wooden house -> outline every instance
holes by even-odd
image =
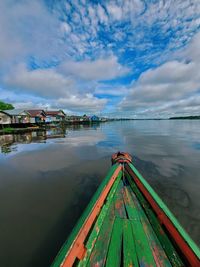
[[[85,113],[82,117],[82,121],[85,122],[89,122],[90,120],[89,115],[88,117]]]
[[[50,111],[45,111],[46,115],[46,122],[59,122],[64,121],[66,115],[63,110],[54,111],[48,110]]]
[[[90,120],[93,122],[99,122],[100,120],[98,116],[94,115],[92,116],[91,116]]]
[[[46,114],[44,110],[39,109],[37,110],[27,110],[25,111],[29,114],[30,118],[30,123],[38,123],[45,122],[46,118]]]
[[[81,120],[81,116],[73,115],[69,115],[71,116],[66,116],[65,119],[66,122],[73,123],[79,123],[83,120]]]
[[[0,111],[0,124],[11,124],[11,117],[8,113],[4,111]]]
[[[30,123],[30,117],[28,113],[23,109],[15,109],[11,110],[7,110],[3,111],[5,112],[10,116],[11,120],[11,124],[23,124]]]

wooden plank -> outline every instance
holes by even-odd
[[[139,201],[143,207],[150,223],[158,239],[168,258],[173,266],[179,267],[184,266],[184,265],[179,256],[175,248],[164,231],[159,222],[155,214],[150,207],[149,203],[146,200],[133,181],[129,175],[127,175],[127,178],[133,191],[136,195]]]
[[[182,257],[188,262],[187,265],[189,264],[193,266],[200,266],[200,250],[193,240],[190,237],[179,223],[175,217],[164,203],[147,182],[133,165],[134,164],[130,163],[125,165],[126,170],[130,173],[138,187],[144,195],[153,208],[159,219],[164,225],[176,244],[178,248],[182,253]]]
[[[170,267],[172,266],[165,252],[152,228],[152,227],[146,216],[146,215],[137,198],[129,186],[130,190],[130,193],[135,204],[138,210],[138,213],[145,232],[149,242],[150,247],[152,251],[153,256],[156,263],[156,266],[161,267]]]
[[[78,267],[83,267],[87,265],[90,255],[97,239],[102,226],[103,222],[105,218],[108,213],[111,206],[112,201],[115,194],[120,181],[121,181],[121,173],[120,173],[112,188],[101,211],[88,239],[85,246],[86,248],[86,253],[83,259],[78,263]]]
[[[104,188],[102,192],[91,211],[90,215],[88,217],[81,228],[72,245],[66,255],[61,265],[63,267],[72,267],[76,259],[82,259],[84,256],[86,250],[84,244],[87,237],[96,219],[99,214],[101,209],[104,204],[106,198],[112,187],[118,176],[121,171],[121,166],[119,166],[117,170],[115,172],[110,178],[110,179]]]
[[[123,220],[123,266],[126,267],[139,267],[136,250],[135,242],[133,236],[132,230],[131,223],[128,219],[124,219],[126,220]]]
[[[121,218],[117,217],[116,216],[114,223],[111,239],[109,247],[108,252],[106,259],[106,267],[111,267],[115,266],[116,267],[120,267],[121,263],[121,258],[122,252],[121,254],[122,244],[122,235],[123,225],[123,221]]]
[[[139,216],[138,211],[127,188],[125,185],[124,190],[124,195],[123,193],[125,205],[131,224],[133,234],[135,242],[136,251],[138,259],[139,265],[140,266],[147,266],[156,267],[156,264],[153,257],[151,249],[149,245],[148,239],[145,232]]]
[[[123,199],[123,195],[122,191],[124,186],[122,180],[121,180],[117,189],[116,193],[114,197],[115,205],[115,216],[118,217],[123,218],[127,218],[125,208]]]
[[[108,183],[112,176],[119,172],[120,168],[121,169],[119,164],[114,164],[116,165],[113,165],[109,172],[98,188],[96,192],[90,202],[82,215],[78,221],[70,235],[67,240],[62,247],[54,260],[51,266],[52,267],[57,267],[61,266],[65,258],[67,253],[73,244],[73,243],[75,239],[82,227],[84,223],[90,214],[92,209],[94,206],[97,200]]]
[[[114,200],[112,199],[110,207],[107,215],[104,220],[100,231],[98,237],[96,241],[93,249],[91,253],[88,261],[86,266],[89,267],[93,267],[95,266],[102,267],[104,266],[106,261],[106,257],[110,241],[113,225],[115,218]]]

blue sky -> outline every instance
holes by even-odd
[[[96,1],[76,0],[71,1],[39,0],[30,1],[26,0],[0,0],[0,99],[11,103],[20,108],[44,108],[53,109],[62,108],[68,113],[83,113],[140,118],[167,117],[177,115],[193,115],[200,114],[200,76],[199,72],[200,62],[200,0],[165,0],[161,1],[151,0],[147,1],[141,0]]]

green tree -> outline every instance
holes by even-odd
[[[0,110],[10,110],[14,109],[14,106],[12,104],[6,103],[2,101],[0,101]]]

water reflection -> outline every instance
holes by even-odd
[[[0,248],[0,266],[14,266],[27,267],[31,266],[44,267],[49,265],[103,178],[110,166],[110,157],[112,153],[121,150],[129,151],[134,157],[134,163],[141,172],[166,203],[195,241],[199,244],[200,236],[200,203],[199,199],[200,185],[199,175],[200,167],[200,153],[199,146],[200,126],[198,121],[131,121],[127,122],[114,122],[91,126],[87,125],[76,125],[63,129],[52,129],[45,132],[34,132],[21,135],[8,135],[0,136],[1,151],[0,156],[0,227],[1,231]]]
[[[44,131],[37,131],[27,132],[20,134],[10,134],[0,135],[0,141],[1,153],[6,153],[4,154],[10,153],[15,151],[16,153],[17,149],[17,145],[19,144],[23,144],[38,143],[45,142],[45,140],[55,138],[64,138],[66,134],[65,130],[64,130],[60,128],[55,128]]]
[[[100,126],[99,122],[91,125],[87,124],[79,125],[81,124],[76,124],[67,126],[62,128],[58,127],[51,128],[44,131],[36,131],[28,132],[17,134],[8,134],[0,135],[0,141],[1,153],[5,153],[5,154],[18,151],[17,150],[17,144],[43,143],[44,143],[49,139],[54,139],[63,138],[67,135],[68,131],[73,131],[74,132],[78,131],[80,132],[75,135],[71,136],[67,139],[63,141],[63,142],[76,146],[78,146],[89,142],[94,145],[98,143],[98,141],[102,139],[103,138],[103,134],[99,132],[94,133],[90,131],[93,130],[97,130]],[[87,135],[82,131],[84,130],[88,130]]]

